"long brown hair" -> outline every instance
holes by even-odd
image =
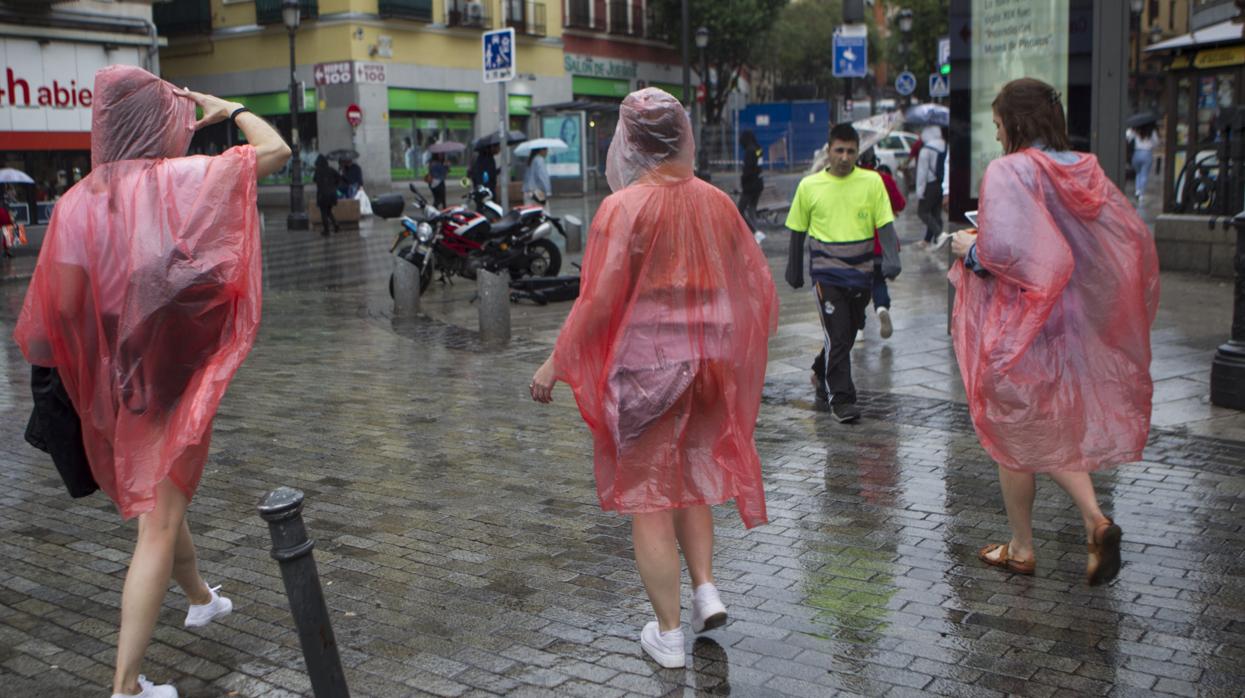
[[[991,105],[1000,119],[1007,138],[1006,151],[1008,155],[1030,146],[1034,141],[1041,140],[1048,147],[1058,151],[1071,150],[1061,96],[1050,84],[1031,78],[1020,78],[1006,83]]]

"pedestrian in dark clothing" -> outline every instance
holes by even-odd
[[[919,154],[916,169],[916,194],[919,198],[918,211],[919,217],[927,225],[922,247],[936,243],[943,230],[942,211],[942,185],[946,164],[946,143],[938,126],[929,126],[921,133],[923,146]]]
[[[340,226],[333,213],[333,209],[337,200],[337,191],[344,181],[343,177],[331,168],[327,159],[324,155],[319,155],[315,162],[313,179],[316,187],[316,202],[321,214],[322,233],[327,236],[330,231],[329,227],[331,223],[335,232],[340,232]]]
[[[737,203],[737,208],[751,230],[757,231],[756,216],[759,199],[764,189],[764,180],[761,174],[761,162],[763,151],[752,131],[744,131],[740,137],[740,146],[743,151],[743,168],[741,178],[741,194]]]
[[[427,180],[434,199],[434,206],[439,209],[446,208],[446,181],[449,171],[444,154],[435,153],[429,162]]]
[[[874,248],[874,264],[872,294],[874,309],[879,321],[880,335],[883,339],[887,339],[893,334],[893,325],[890,313],[891,300],[885,276],[882,272],[883,250],[880,240],[875,229]],[[885,165],[879,165],[874,151],[871,147],[860,159],[859,164],[861,168],[876,171],[885,185],[893,215],[897,216],[906,206],[906,200],[894,179],[889,168]],[[863,341],[864,337],[863,330],[857,332],[857,341]]]
[[[500,146],[495,145],[480,148],[468,174],[472,182],[473,189],[477,189],[482,186],[488,189],[492,198],[497,201],[498,197],[497,180],[499,176],[499,169],[496,163],[495,155],[500,152]]]
[[[347,198],[353,198],[356,194],[363,186],[363,176],[361,168],[358,164],[349,159],[341,159],[341,175],[345,184]]]

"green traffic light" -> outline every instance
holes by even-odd
[[[940,74],[947,75],[951,72],[951,68],[949,64],[945,64],[940,66]]]

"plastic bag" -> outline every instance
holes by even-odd
[[[195,116],[193,102],[173,94],[173,87],[139,68],[115,65],[97,72],[92,122],[93,170],[64,195],[55,207],[14,335],[29,363],[56,368],[81,419],[83,443],[94,478],[127,518],[154,509],[156,486],[167,477],[189,498],[193,497],[206,459],[215,411],[229,382],[252,346],[260,318],[261,274],[254,147],[241,145],[216,156],[183,157]]]
[[[741,517],[748,528],[766,521],[760,465],[753,438],[766,364],[768,336],[776,328],[777,298],[768,264],[733,202],[723,192],[692,176],[693,149],[689,122],[680,104],[665,92],[649,87],[625,98],[606,167],[614,193],[603,201],[593,220],[584,256],[582,290],[560,334],[554,356],[557,377],[571,386],[583,417],[594,437],[598,499],[604,509],[632,513],[736,500]]]
[[[1159,287],[1157,256],[1150,232],[1120,191],[1108,180],[1093,156],[1081,155],[1074,164],[1062,165],[1037,150],[1029,149],[991,162],[981,187],[977,255],[990,274],[979,278],[957,261],[948,275],[956,289],[952,334],[974,424],[984,449],[1002,466],[1023,472],[1086,471],[1140,459],[1149,431],[1152,392],[1149,331],[1157,310]]]
[[[359,202],[360,215],[364,217],[369,217],[373,215],[371,203],[363,187],[359,187],[353,198]]]

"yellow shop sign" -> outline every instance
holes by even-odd
[[[1193,62],[1194,67],[1201,69],[1245,64],[1245,45],[1202,50],[1198,52]]]

